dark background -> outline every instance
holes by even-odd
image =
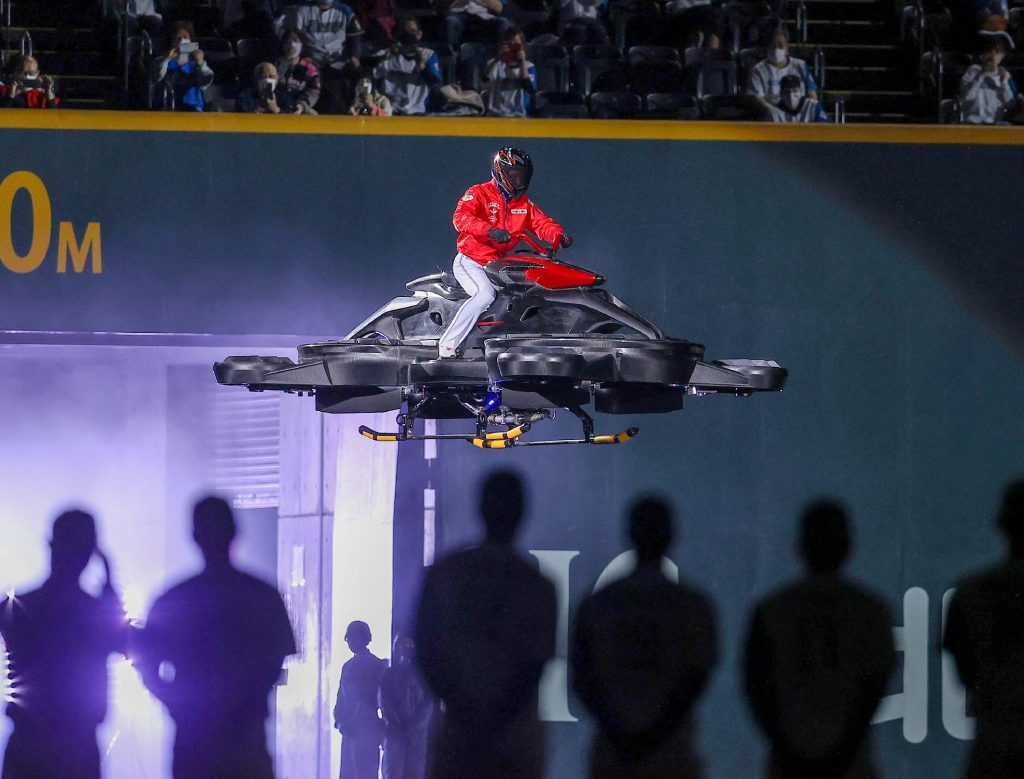
[[[570,599],[574,605],[622,548],[621,517],[630,499],[647,489],[668,493],[679,511],[680,541],[673,554],[682,576],[708,590],[717,602],[722,629],[722,662],[701,710],[702,743],[714,777],[750,777],[760,764],[760,746],[738,692],[737,664],[747,610],[754,599],[797,571],[792,555],[794,519],[807,500],[826,493],[848,502],[858,530],[853,572],[890,600],[899,626],[904,591],[919,586],[929,594],[929,647],[938,645],[941,596],[963,572],[1000,554],[991,523],[1001,485],[1024,469],[1019,400],[1024,372],[1024,278],[1016,218],[1023,157],[1015,147],[946,145],[749,143],[530,139],[522,142],[537,162],[532,198],[578,238],[566,258],[609,276],[608,288],[672,334],[705,343],[710,358],[774,358],[792,371],[785,393],[751,398],[698,398],[671,416],[601,419],[604,432],[639,424],[641,437],[624,447],[485,452],[453,443],[440,448],[440,523],[449,546],[472,539],[478,477],[494,464],[513,465],[529,476],[533,507],[525,544],[531,549],[579,550],[571,568]],[[0,130],[5,156],[0,175],[28,169],[46,182],[55,221],[50,251],[41,269],[21,276],[0,267],[0,330],[342,334],[418,275],[449,264],[454,248],[451,211],[466,186],[485,179],[492,150],[515,139]],[[928,779],[954,776],[963,748],[942,726],[939,653],[929,657],[928,734],[918,745],[905,742],[898,720],[874,728],[887,776]],[[103,274],[54,272],[58,220],[102,223]],[[578,777],[588,732],[581,724],[557,724],[552,777]],[[25,252],[30,234],[28,198],[21,194],[13,210],[14,245]],[[548,432],[571,429],[560,417]]]

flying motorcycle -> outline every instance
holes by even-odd
[[[666,336],[657,326],[602,287],[606,277],[554,258],[558,246],[547,248],[527,234],[519,234],[517,248],[484,268],[497,291],[495,300],[463,344],[458,359],[438,359],[437,340],[467,296],[451,273],[441,271],[406,283],[409,294],[389,300],[341,339],[298,346],[298,362],[283,357],[231,356],[213,366],[219,384],[312,395],[318,411],[329,413],[369,413],[397,411],[397,430],[381,432],[362,425],[359,433],[375,441],[392,442],[431,439],[465,440],[485,449],[564,444],[620,444],[638,435],[635,426],[614,434],[597,434],[586,405],[601,414],[659,414],[681,409],[686,395],[731,394],[741,396],[782,390],[789,372],[775,361],[748,359],[706,360],[703,344]],[[562,408],[580,420],[583,434],[578,438],[530,441],[522,437],[536,424],[551,417]],[[466,419],[474,424],[473,432],[429,435],[415,432],[418,419]]]

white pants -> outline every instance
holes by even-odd
[[[469,334],[481,315],[490,307],[496,296],[496,291],[487,276],[483,266],[462,253],[458,253],[453,260],[453,273],[465,292],[471,297],[464,302],[441,335],[439,341],[439,356],[448,357],[455,355],[457,349]]]

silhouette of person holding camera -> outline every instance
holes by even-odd
[[[629,511],[628,534],[637,556],[636,568],[625,578],[612,583],[585,599],[578,610],[570,653],[574,689],[596,720],[598,730],[592,746],[590,776],[596,779],[688,779],[703,776],[702,765],[696,753],[693,711],[717,659],[717,632],[713,606],[707,596],[692,587],[670,581],[661,570],[661,562],[673,539],[672,515],[667,503],[655,497],[639,500]]]
[[[11,694],[6,712],[13,725],[3,762],[2,779],[99,779],[101,772],[96,730],[106,717],[109,685],[107,664],[110,653],[126,651],[129,627],[122,605],[111,585],[109,564],[97,546],[95,519],[83,510],[70,510],[59,515],[52,525],[50,575],[37,590],[9,596],[0,603],[0,630],[8,656]],[[107,580],[98,598],[81,589],[79,579],[94,554],[104,564]]]
[[[970,753],[965,774],[968,779],[1000,779],[1020,776],[1024,765],[1024,600],[1024,483],[1023,479],[1011,483],[1004,492],[996,524],[1009,540],[1008,558],[999,564],[970,576],[960,583],[949,607],[944,637],[944,648],[952,654],[961,680],[967,690],[969,711],[976,717],[976,738]]]
[[[138,666],[147,687],[163,702],[176,725],[172,771],[175,779],[273,779],[272,761],[266,745],[265,722],[268,715],[268,696],[280,675],[284,659],[296,652],[294,637],[282,597],[274,587],[236,568],[231,561],[231,548],[237,529],[230,506],[221,498],[207,497],[196,504],[193,513],[193,537],[205,560],[204,569],[158,598],[152,606],[142,636]]]
[[[757,605],[751,621],[745,651],[745,689],[755,720],[771,744],[768,774],[772,779],[871,779],[877,776],[872,761],[869,733],[870,721],[882,698],[895,661],[891,615],[883,600],[841,575],[851,547],[851,533],[845,508],[831,501],[820,501],[809,506],[803,513],[799,546],[807,571],[806,576],[768,596]]]
[[[416,619],[415,638],[419,666],[426,684],[445,707],[443,722],[433,749],[430,775],[435,779],[482,777],[489,779],[541,779],[545,762],[544,729],[538,715],[538,686],[545,665],[555,652],[557,612],[555,586],[514,550],[513,543],[522,522],[525,502],[524,486],[517,475],[498,471],[487,478],[481,491],[480,508],[486,535],[483,543],[441,558],[426,574]]]

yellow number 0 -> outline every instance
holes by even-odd
[[[52,212],[50,199],[44,184],[39,177],[29,171],[16,171],[7,176],[0,184],[0,262],[11,271],[17,273],[28,273],[37,269],[43,261],[50,244],[52,225]],[[18,191],[23,188],[27,190],[31,198],[33,210],[33,223],[32,242],[26,255],[22,256],[16,253],[12,238],[12,211],[14,198]]]

